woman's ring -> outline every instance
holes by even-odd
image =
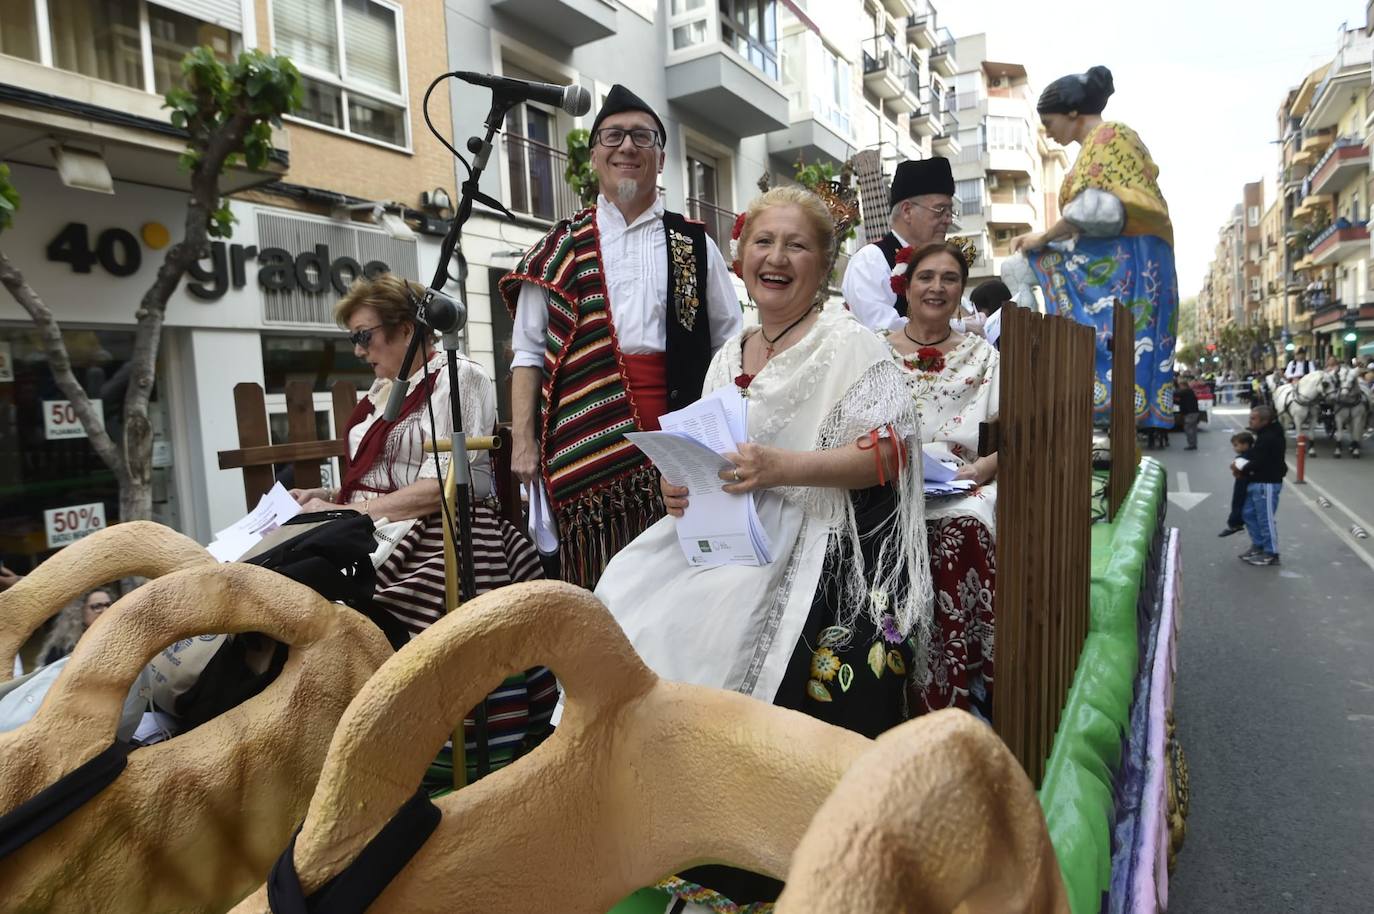
[[[733,478],[735,482],[739,482],[741,478],[738,467],[733,469]]]

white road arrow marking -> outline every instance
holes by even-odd
[[[1178,479],[1178,491],[1171,491],[1166,494],[1171,503],[1183,510],[1190,511],[1208,497],[1212,493],[1195,493],[1191,491],[1187,473],[1181,471],[1177,473]]]

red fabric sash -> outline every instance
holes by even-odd
[[[350,459],[346,452],[343,460],[344,475],[340,489],[339,504],[347,505],[358,490],[377,491],[361,485],[361,480],[380,457],[391,429],[409,414],[422,407],[432,389],[438,369],[430,373],[408,394],[396,419],[390,422],[383,418],[377,420],[369,429],[360,442],[357,453]],[[351,430],[372,414],[375,408],[370,399],[365,396],[357,403],[349,418],[345,438],[346,443]]]
[[[641,430],[660,430],[659,418],[668,411],[667,362],[665,353],[633,354],[621,353],[629,392],[635,407]]]

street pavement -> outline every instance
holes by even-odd
[[[1289,444],[1289,471],[1277,515],[1282,565],[1252,568],[1235,557],[1249,545],[1245,533],[1219,539],[1231,497],[1229,435],[1247,421],[1245,409],[1216,410],[1196,452],[1183,451],[1183,435],[1173,434],[1170,449],[1148,452],[1165,463],[1171,495],[1167,523],[1181,529],[1183,596],[1175,709],[1178,734],[1190,766],[1191,804],[1187,838],[1170,883],[1170,912],[1374,912],[1374,446],[1361,461],[1330,461],[1329,450],[1308,465],[1309,485],[1294,486],[1295,449]],[[1353,523],[1371,531],[1371,539],[1358,539],[1348,531]],[[1192,497],[1182,493],[1183,473]]]

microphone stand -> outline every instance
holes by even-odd
[[[468,177],[461,185],[462,192],[452,225],[441,246],[439,262],[431,284],[417,310],[417,322],[424,328],[431,328],[429,309],[448,278],[448,265],[457,248],[461,262],[461,236],[463,226],[471,216],[474,202],[480,202],[514,220],[514,216],[503,204],[479,190],[480,178],[490,158],[494,136],[502,126],[506,113],[521,100],[496,90],[485,123],[485,137],[470,137],[466,145],[474,157]],[[451,472],[456,473],[457,485],[456,501],[458,529],[454,538],[460,553],[459,585],[460,603],[475,598],[475,574],[472,545],[470,475],[461,410],[461,394],[457,369],[457,353],[462,322],[456,315],[451,325],[434,327],[443,333],[443,346],[446,351],[452,416],[451,451]],[[489,773],[488,714],[484,698],[475,713],[478,778]],[[398,386],[410,375],[421,337],[418,327],[404,356]],[[454,745],[454,772],[456,785],[463,754],[462,729],[460,722]],[[400,391],[400,398],[393,394],[397,407],[405,393]],[[460,277],[465,278],[465,269],[460,266]]]

